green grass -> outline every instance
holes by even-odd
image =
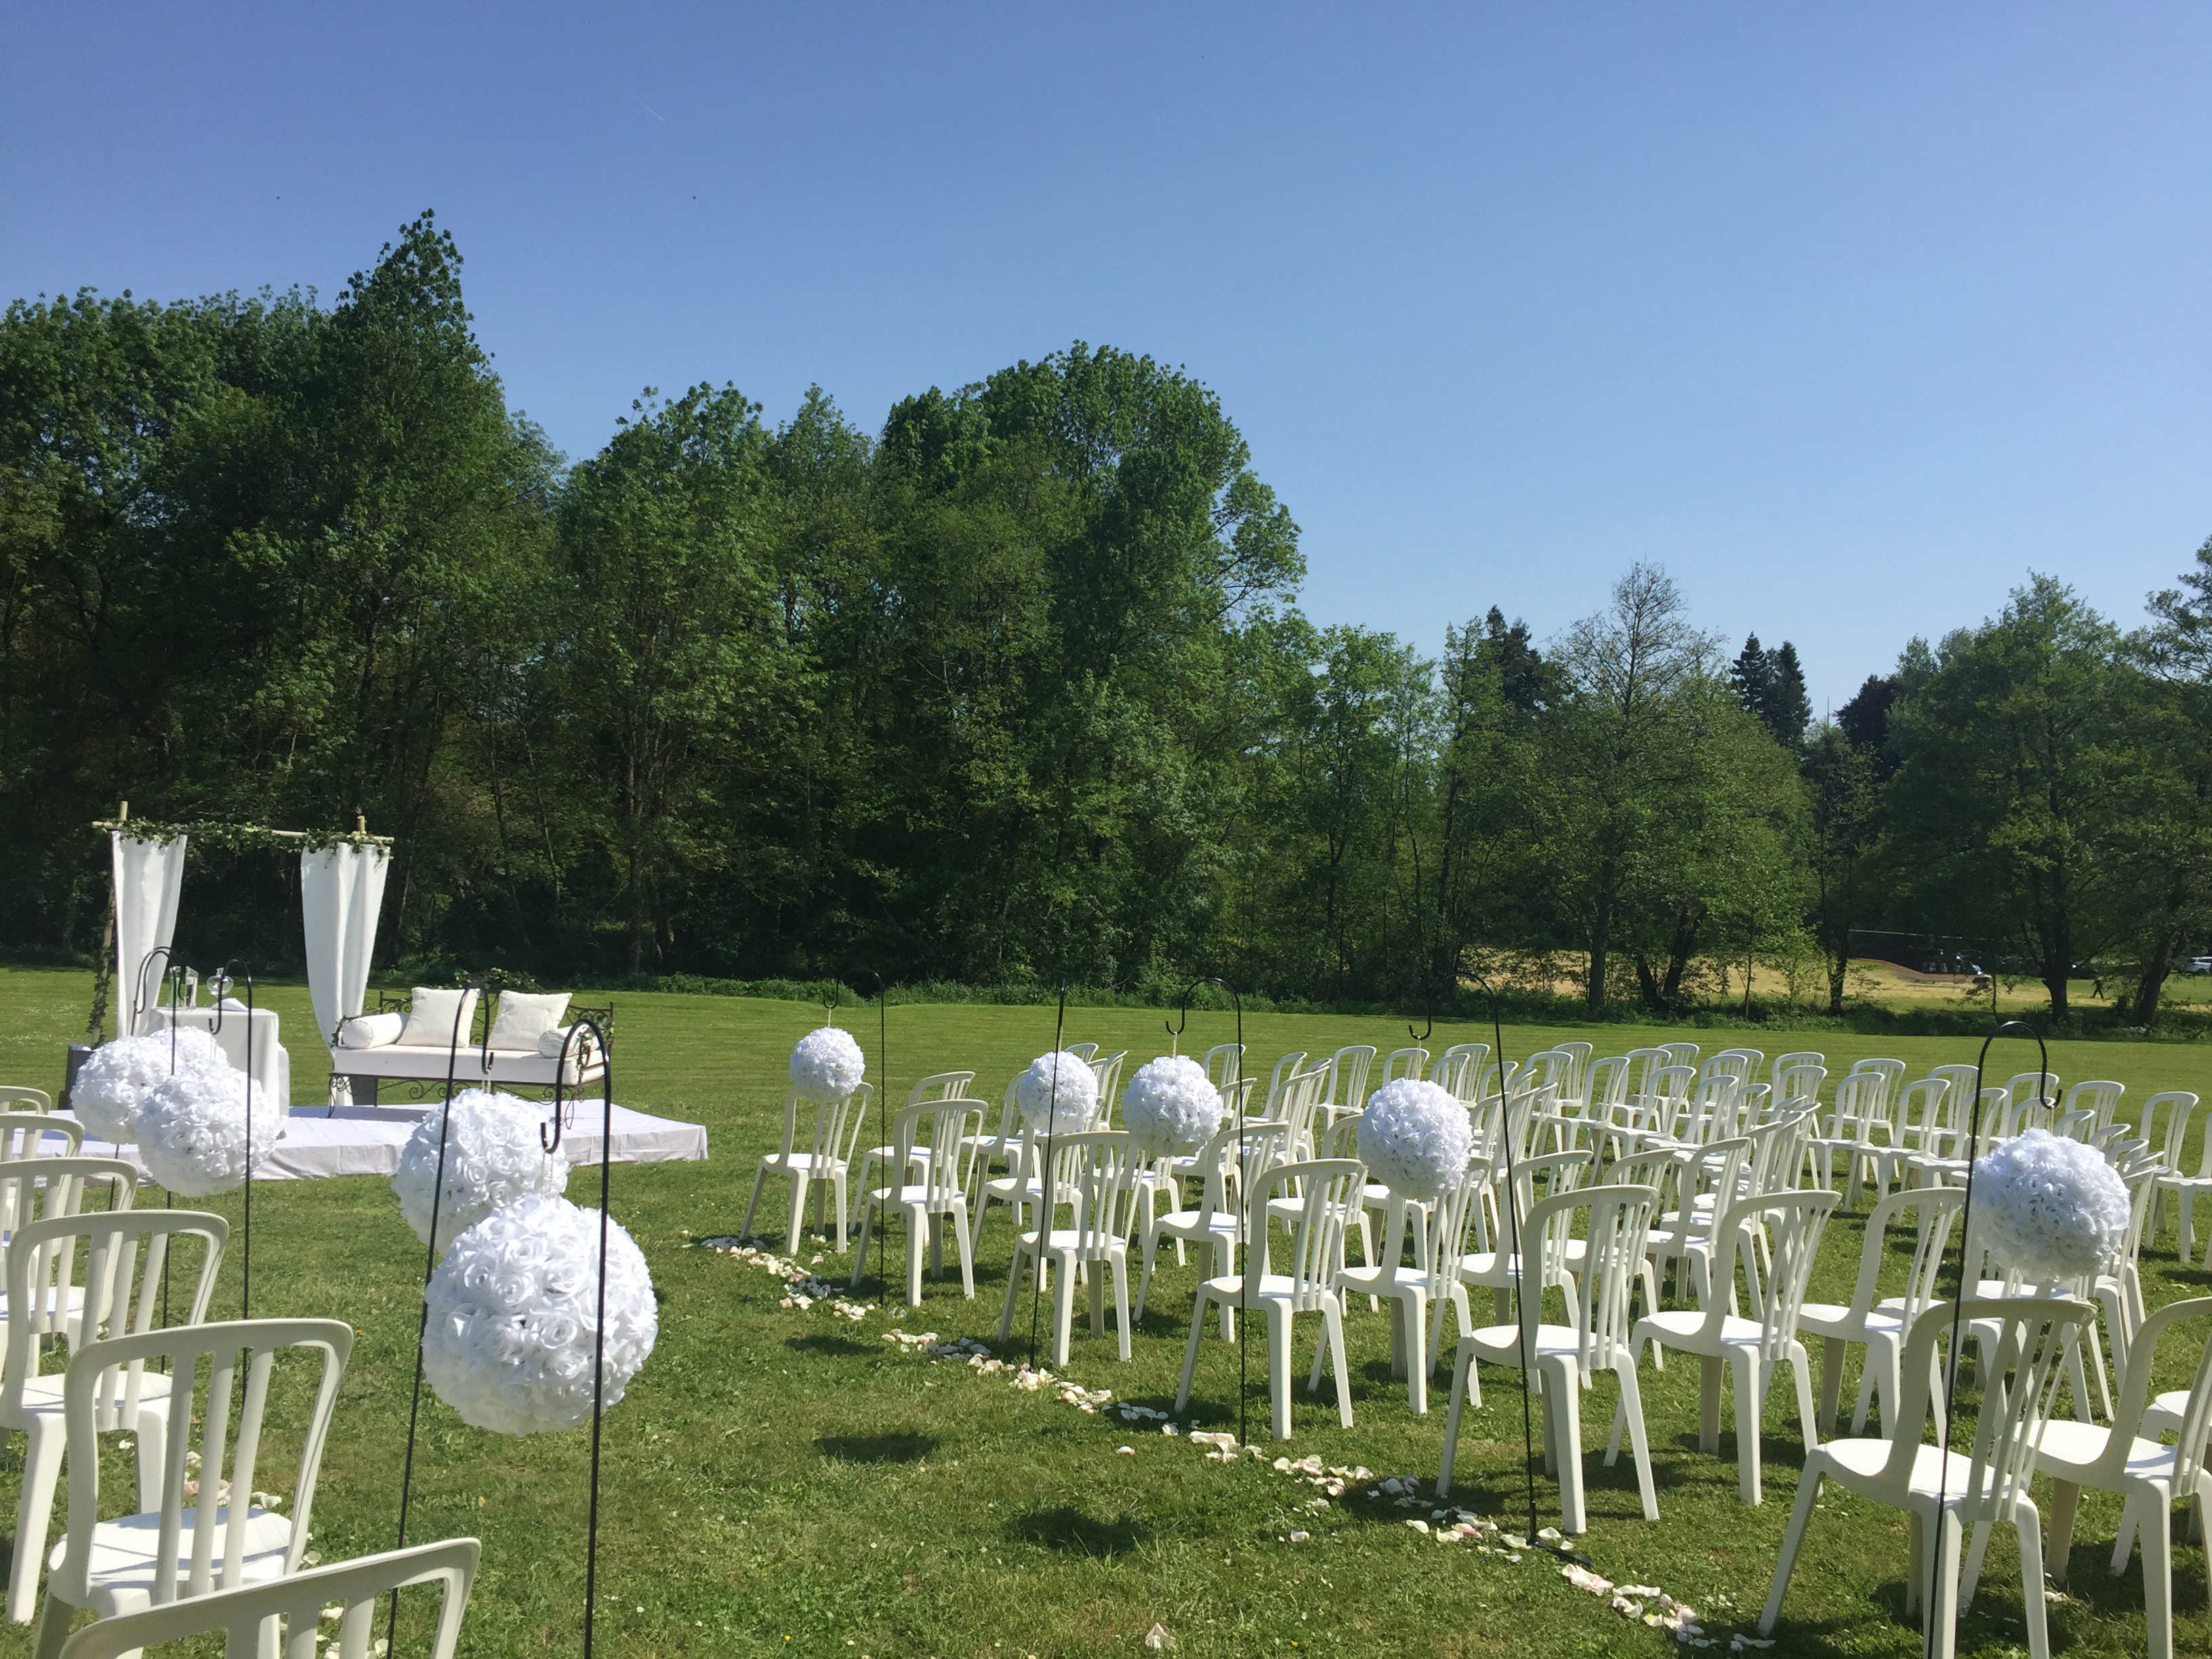
[[[606,1425],[599,1642],[607,1655],[1133,1655],[1155,1621],[1176,1634],[1180,1655],[1665,1653],[1672,1639],[1622,1620],[1533,1556],[1516,1565],[1416,1535],[1401,1509],[1357,1497],[1315,1516],[1296,1507],[1310,1493],[1263,1467],[1208,1463],[1190,1443],[892,1348],[888,1328],[994,1338],[1010,1243],[1002,1212],[988,1231],[974,1304],[950,1279],[928,1283],[921,1310],[896,1306],[852,1324],[824,1307],[787,1311],[769,1274],[685,1240],[738,1231],[756,1154],[772,1145],[788,1047],[819,1015],[803,1003],[629,994],[618,999],[617,1096],[627,1105],[707,1125],[711,1162],[615,1170],[613,1209],[645,1249],[662,1297],[659,1346]],[[255,1195],[255,1312],[336,1315],[360,1330],[314,1512],[324,1559],[389,1547],[396,1516],[422,1258],[384,1182],[264,1182]],[[477,1656],[574,1651],[580,1613],[588,1434],[507,1439],[471,1430],[426,1394],[410,1536],[479,1535],[486,1553],[463,1649]],[[1790,1504],[1800,1455],[1786,1382],[1769,1408],[1765,1506],[1739,1504],[1731,1434],[1717,1457],[1695,1449],[1696,1369],[1680,1360],[1645,1382],[1662,1518],[1641,1521],[1630,1465],[1589,1467],[1592,1529],[1582,1544],[1607,1577],[1659,1584],[1696,1606],[1719,1635],[1757,1616]],[[1815,1519],[1776,1653],[1912,1655],[1921,1644],[1902,1617],[1903,1517],[1831,1495]],[[1299,1389],[1288,1455],[1433,1478],[1445,1401],[1417,1419],[1389,1372],[1385,1320],[1360,1307],[1349,1322],[1356,1427]],[[1051,1009],[928,1006],[890,1009],[889,1073],[895,1092],[927,1071],[973,1067],[988,1099],[1053,1036]],[[2135,1654],[2145,1644],[2140,1570],[2106,1577],[2117,1503],[2085,1498],[2068,1598],[2051,1608],[2056,1647],[2069,1654]],[[0,969],[0,1079],[53,1085],[90,1000],[88,974]],[[1172,1406],[1195,1269],[1170,1267],[1156,1285],[1129,1365],[1079,1326],[1070,1376],[1150,1407]],[[1508,1518],[1522,1492],[1521,1398],[1509,1376],[1492,1376],[1462,1448],[1460,1504]],[[2130,1098],[2201,1083],[2203,1050],[2190,1045],[2057,1042],[2051,1063],[2067,1082],[2106,1075],[2127,1083]],[[1261,1066],[1285,1049],[1402,1042],[1404,1026],[1383,1019],[1267,1015],[1248,1018],[1244,1036]],[[1993,1656],[2024,1648],[2016,1560],[2000,1538],[1960,1651]],[[1824,1048],[1834,1073],[1861,1054],[1893,1053],[1913,1067],[1974,1057],[1968,1042],[1820,1033],[1798,1042],[1769,1033],[1760,1046]],[[1066,1036],[1148,1056],[1165,1048],[1157,1013],[1074,1009]],[[1237,1352],[1207,1344],[1188,1422],[1236,1427]],[[2202,1551],[2177,1553],[2178,1650],[2212,1651]],[[298,1100],[322,1087],[302,988],[267,988],[291,1035]],[[2171,1234],[2145,1251],[2152,1303],[2212,1291],[2212,1275],[2174,1269]],[[1823,1252],[1829,1294],[1846,1293],[1860,1230],[1843,1217]],[[1601,1446],[1615,1396],[1601,1380],[1584,1408],[1587,1436]],[[1228,1015],[1193,1015],[1186,1051],[1229,1039]],[[2012,1043],[1991,1058],[1999,1077],[2033,1066],[2033,1048]],[[1249,1385],[1254,1433],[1266,1433],[1264,1363]],[[875,1064],[873,1008],[845,1012]],[[1516,1054],[1568,1033],[1509,1027]],[[11,1515],[20,1449],[0,1468],[0,1502]],[[29,1651],[27,1630],[0,1630],[0,1656]],[[574,1178],[571,1196],[596,1203],[597,1170]],[[216,1311],[235,1310],[234,1251]],[[775,1235],[779,1200],[771,1186],[759,1226]],[[1431,1047],[1485,1033],[1440,1025]],[[904,1239],[893,1238],[888,1264],[901,1281]],[[237,1218],[236,1194],[210,1206]]]

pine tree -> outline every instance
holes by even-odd
[[[1765,708],[1760,712],[1778,741],[1794,753],[1802,748],[1812,711],[1803,672],[1793,644],[1786,640],[1770,657],[1770,684]]]
[[[1763,720],[1766,719],[1774,689],[1773,663],[1755,634],[1748,635],[1743,648],[1729,669],[1729,680],[1743,708]]]

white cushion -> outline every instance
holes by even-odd
[[[355,1049],[376,1047],[394,1042],[399,1039],[406,1023],[405,1015],[395,1012],[370,1015],[356,1016],[342,1023],[338,1036],[338,1046],[343,1048]]]
[[[411,1009],[399,1041],[404,1046],[445,1048],[453,1046],[457,1033],[460,1047],[473,1046],[472,1029],[478,993],[473,988],[464,990],[417,987],[412,991]]]
[[[557,1026],[570,1000],[569,994],[534,994],[509,990],[499,993],[495,1017],[486,1046],[493,1048],[537,1051],[543,1036]]]
[[[573,1027],[559,1027],[544,1032],[538,1040],[536,1048],[538,1054],[546,1058],[559,1059],[567,1052]],[[599,1059],[597,1040],[587,1031],[582,1042],[578,1045],[572,1058],[587,1065],[596,1064]]]

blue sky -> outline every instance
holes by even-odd
[[[511,396],[574,455],[595,450],[641,388],[733,380],[781,420],[815,381],[870,428],[896,398],[1088,339],[1179,362],[1216,389],[1304,531],[1307,611],[1440,645],[1444,624],[1498,604],[1546,635],[1595,606],[1631,559],[1665,562],[1707,628],[1798,643],[1819,703],[1844,699],[1905,641],[1987,616],[2030,568],[2055,572],[2125,622],[2212,532],[2212,299],[2204,73],[2212,58],[2212,9],[2198,7],[884,7],[16,8],[0,57],[0,296],[92,286],[163,297],[299,283],[331,296],[405,218],[432,206],[463,246],[471,302]]]

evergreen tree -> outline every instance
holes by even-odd
[[[1780,744],[1794,754],[1801,750],[1812,712],[1805,679],[1793,642],[1785,640],[1769,659],[1771,678],[1765,707],[1759,712]]]

